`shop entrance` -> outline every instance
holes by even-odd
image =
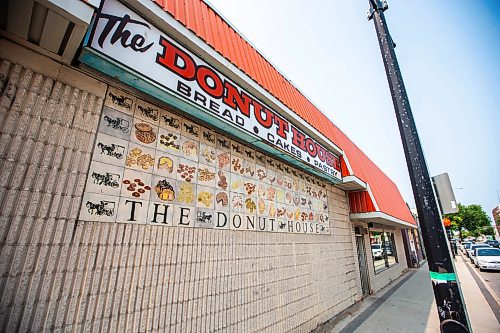
[[[356,242],[358,257],[358,261],[360,274],[362,291],[363,297],[369,294],[370,290],[369,284],[369,280],[367,267],[366,252],[364,240],[364,235],[356,233]]]

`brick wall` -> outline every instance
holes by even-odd
[[[81,331],[166,331],[189,332],[222,331],[243,332],[258,331],[281,332],[290,331],[307,332],[360,299],[360,285],[346,193],[333,187],[329,192],[330,235],[284,234],[94,222],[76,221],[106,85],[78,72],[3,41],[0,47],[0,157],[0,331],[74,330]]]

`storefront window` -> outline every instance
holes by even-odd
[[[370,241],[374,265],[375,273],[378,273],[394,265],[398,262],[397,257],[397,252],[396,250],[394,233],[386,231],[370,231]]]

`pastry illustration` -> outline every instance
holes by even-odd
[[[184,183],[180,186],[177,198],[177,200],[181,203],[192,204],[194,201],[194,188],[192,184],[188,183]]]
[[[159,170],[165,169],[167,172],[171,174],[173,172],[174,166],[173,160],[170,158],[165,156],[161,156],[158,160],[158,162],[157,166]]]
[[[228,195],[224,192],[218,192],[216,196],[216,202],[217,204],[223,206],[221,207],[226,207],[228,204],[229,198],[228,200]]]
[[[164,179],[157,182],[156,187],[155,185],[154,189],[159,199],[165,201],[173,201],[175,198],[175,192],[172,186],[168,181]]]
[[[197,146],[194,141],[188,140],[184,142],[182,146],[182,150],[186,156],[195,156],[198,154],[198,150]]]
[[[135,134],[137,139],[142,142],[146,144],[150,144],[154,142],[156,139],[156,135],[153,131],[153,129],[149,124],[145,123],[139,123],[135,124]]]

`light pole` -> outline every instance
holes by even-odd
[[[368,20],[373,19],[380,47],[402,141],[419,218],[428,262],[433,289],[441,325],[441,332],[471,332],[465,307],[455,273],[454,267],[449,251],[446,237],[428,169],[425,160],[399,66],[394,49],[395,45],[390,35],[385,18],[384,12],[388,7],[386,1],[374,0],[369,0]]]

